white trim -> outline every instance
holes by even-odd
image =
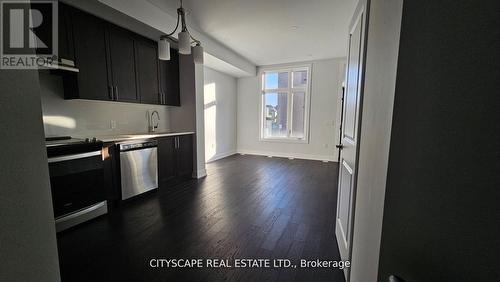
[[[260,138],[259,141],[264,142],[284,143],[291,143],[308,144],[309,142],[308,140],[304,139],[300,139],[292,137],[286,138],[288,137],[278,138],[280,137],[276,137],[272,138]]]
[[[206,169],[202,169],[202,170],[193,171],[192,177],[196,179],[199,179],[207,176],[207,174]]]
[[[313,60],[309,63],[292,63],[284,65],[275,65],[277,66],[271,65],[263,66],[259,67],[258,71],[258,75],[261,75],[262,73],[271,71],[273,72],[286,71],[290,71],[291,69],[295,70],[299,70],[309,68],[311,68],[313,64]]]
[[[206,163],[210,163],[227,157],[231,156],[238,153],[237,152],[236,150],[235,150],[231,150],[233,151],[224,152],[226,153],[221,153],[217,154],[210,159],[211,160],[206,160]]]
[[[312,85],[312,81],[313,63],[300,64],[278,67],[268,66],[259,68],[258,75],[260,78],[260,100],[258,113],[260,113],[259,123],[260,127],[259,132],[259,141],[264,142],[300,143],[309,144],[310,124]],[[278,137],[264,138],[264,125],[265,119],[264,98],[266,93],[287,93],[287,137]],[[304,137],[302,139],[291,137],[291,129],[293,125],[292,101],[294,92],[305,92],[304,111]],[[264,89],[265,84],[263,74],[267,72],[288,72],[288,88],[284,89]],[[293,87],[293,72],[298,71],[303,71],[307,71],[307,85],[304,87]]]
[[[334,155],[329,156],[327,155],[319,155],[309,154],[295,153],[275,152],[267,151],[245,150],[237,150],[237,153],[244,155],[249,155],[268,156],[284,158],[292,158],[297,159],[314,160],[319,161],[338,162]]]

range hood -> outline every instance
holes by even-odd
[[[75,65],[74,61],[62,58],[58,59],[60,60],[54,62],[51,64],[45,64],[44,67],[45,67],[52,70],[57,70],[73,72],[78,73],[79,71],[79,69],[75,67]]]

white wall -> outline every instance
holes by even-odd
[[[395,88],[398,53],[403,0],[372,0],[370,9],[366,61],[366,66],[359,152],[358,173],[353,235],[353,246],[351,262],[351,282],[377,281],[382,224],[390,141]]]
[[[196,166],[196,170],[193,174],[194,177],[199,178],[205,177],[207,175],[206,171],[205,152],[205,145],[204,118],[204,69],[203,65],[196,64],[194,69],[195,71],[195,100],[196,108],[195,119],[196,129],[195,127],[196,135],[196,158],[195,162]]]
[[[204,81],[205,125],[205,158],[207,162],[213,161],[235,153],[237,148],[236,135],[237,103],[237,79],[207,67],[204,67]]]
[[[49,179],[47,160],[42,123],[42,115],[37,72],[22,70],[0,70],[0,84],[2,88],[0,99],[0,132],[2,132],[0,156],[0,281],[60,281],[55,227]]]
[[[76,136],[98,136],[119,134],[144,133],[148,131],[147,110],[158,110],[160,117],[160,121],[158,131],[168,131],[170,127],[169,120],[169,108],[165,106],[136,104],[129,103],[83,100],[64,100],[64,94],[62,80],[60,76],[52,75],[47,72],[40,72],[40,82],[45,134],[47,136],[59,136],[63,135]],[[111,120],[116,121],[116,128],[111,130]]]
[[[312,80],[309,143],[305,144],[260,141],[260,104],[261,94],[259,76],[238,79],[237,118],[237,152],[252,154],[258,154],[311,159],[336,161],[338,157],[335,145],[338,141],[337,114],[338,101],[341,91],[341,82],[344,76],[343,70],[345,58],[314,61],[304,63],[312,63]]]

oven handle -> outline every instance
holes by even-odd
[[[79,159],[96,156],[100,156],[102,153],[101,149],[97,151],[90,152],[84,153],[67,155],[56,157],[48,158],[48,163],[52,163],[64,161]]]

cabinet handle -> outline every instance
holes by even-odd
[[[110,85],[108,85],[108,98],[111,100],[113,100],[113,87]]]
[[[114,86],[114,97],[115,95],[114,99],[115,101],[118,100],[118,87],[116,86]]]

